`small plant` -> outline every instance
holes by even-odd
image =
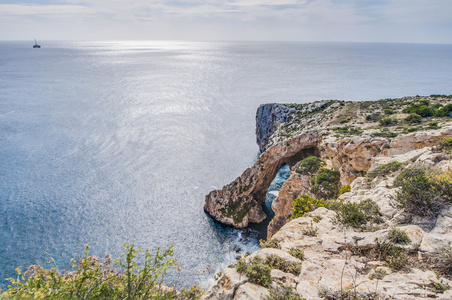
[[[295,165],[295,171],[300,174],[303,174],[308,175],[313,174],[317,172],[321,166],[325,164],[325,162],[318,157],[316,156],[310,156],[302,160]]]
[[[372,225],[372,223],[381,223],[381,218],[379,208],[377,204],[373,200],[368,199],[358,203],[346,202],[337,204],[336,207],[332,207],[336,212],[335,222],[339,223],[347,227],[352,226],[350,227],[357,228],[367,225]]]
[[[347,117],[343,119],[339,122],[342,124],[347,123],[350,121],[351,121],[352,118],[351,117]]]
[[[447,283],[443,283],[442,281],[440,282],[433,282],[431,283],[432,289],[433,292],[437,293],[441,293],[445,292],[445,291],[450,289],[450,285]]]
[[[379,120],[379,124],[382,126],[396,126],[398,124],[398,120],[396,118],[386,117],[387,118],[382,118]]]
[[[384,113],[387,115],[391,115],[395,113],[396,112],[392,109],[384,109]]]
[[[386,239],[392,243],[397,244],[406,245],[411,243],[411,239],[410,238],[405,231],[392,227],[389,231],[386,237]]]
[[[354,297],[354,295],[351,290],[339,290],[335,291],[327,289],[322,289],[319,293],[319,297],[320,297],[326,300],[343,300],[356,299],[356,297]]]
[[[427,125],[429,125],[428,128],[431,129],[440,129],[441,127],[439,126],[437,121],[433,121],[435,122],[431,122]]]
[[[408,264],[408,260],[406,257],[406,250],[388,241],[380,241],[378,238],[375,240],[376,244],[373,250],[373,254],[377,259],[386,261],[391,269],[397,270],[401,270]]]
[[[305,256],[304,255],[304,251],[300,250],[302,249],[296,248],[292,248],[289,250],[289,254],[301,260],[304,260]]]
[[[250,282],[266,287],[269,287],[271,280],[271,267],[263,263],[261,258],[256,256],[248,263],[243,260],[239,260],[239,261],[236,267],[237,272],[241,273],[245,273],[249,278]]]
[[[266,300],[305,300],[301,296],[294,292],[293,288],[292,288],[288,286],[279,285],[275,287],[271,286],[269,289],[269,294],[270,295],[266,296]]]
[[[403,164],[397,161],[394,161],[389,163],[381,165],[372,170],[367,173],[366,177],[367,181],[371,181],[378,176],[385,176],[400,169],[404,166]]]
[[[317,236],[318,228],[313,226],[313,222],[311,221],[309,225],[306,225],[301,228],[303,229],[301,229],[304,235],[313,237]]]
[[[380,119],[380,114],[376,113],[371,114],[366,116],[366,121],[372,122],[377,121]]]
[[[271,248],[280,249],[279,240],[275,238],[271,238],[271,239],[264,241],[265,240],[260,240],[260,246],[263,248]]]
[[[316,215],[311,217],[312,219],[315,223],[319,223],[322,219],[320,216]]]
[[[450,153],[452,149],[452,138],[444,138],[444,139],[440,141],[438,146],[437,149],[438,150],[442,152]]]
[[[340,173],[323,167],[319,172],[316,177],[311,178],[311,192],[315,194],[319,198],[331,199],[335,198],[338,192],[338,188],[340,177]]]
[[[271,269],[276,269],[280,270],[284,272],[293,274],[297,276],[300,273],[301,269],[301,263],[295,262],[290,262],[276,255],[270,255],[270,256],[265,257],[264,264],[268,265]]]
[[[345,185],[343,186],[342,186],[338,193],[338,197],[345,193],[350,192],[351,190],[351,189],[350,185]]]
[[[452,276],[452,249],[450,246],[445,248],[436,250],[439,254],[440,258],[437,264],[436,263],[436,268],[443,274],[447,275],[448,276]]]
[[[416,123],[421,123],[422,121],[422,116],[419,115],[415,113],[412,113],[404,119],[407,122],[411,124]]]
[[[388,274],[384,269],[375,269],[373,273],[369,276],[369,279],[374,280],[374,279],[381,280]]]
[[[319,207],[327,207],[327,204],[321,201],[307,195],[299,195],[301,196],[293,200],[292,207],[293,205],[292,214],[293,218],[303,217],[305,213],[312,211],[318,208]]]
[[[342,127],[338,127],[332,128],[332,130],[340,134],[347,135],[358,135],[362,133],[362,131],[360,128],[356,128],[352,126],[346,126]]]

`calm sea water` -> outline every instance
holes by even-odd
[[[90,243],[94,254],[101,256],[107,253],[119,255],[123,243],[133,243],[144,248],[165,247],[173,243],[176,258],[183,268],[182,279],[183,284],[206,284],[215,272],[235,261],[237,247],[250,252],[258,249],[257,240],[263,234],[255,230],[238,231],[216,224],[203,212],[204,196],[210,191],[230,182],[254,162],[258,154],[255,138],[255,113],[259,104],[273,102],[292,102],[301,103],[324,99],[371,100],[409,95],[452,94],[452,45],[378,44],[141,42],[81,43],[43,42],[41,49],[32,49],[32,42],[0,42],[0,278],[14,276],[15,267],[44,261],[50,256],[56,257],[60,267],[71,258],[80,254],[84,244]],[[270,190],[277,190],[289,172],[285,167]]]

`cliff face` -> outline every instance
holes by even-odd
[[[290,116],[290,113],[295,111],[295,108],[290,108],[285,105],[279,104],[262,104],[258,109],[256,115],[256,135],[257,143],[261,152],[263,152],[266,150],[266,146],[270,137],[275,131],[278,124],[288,121]]]

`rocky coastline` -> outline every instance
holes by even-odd
[[[452,148],[452,117],[452,96],[432,95],[427,97],[408,97],[365,102],[321,101],[305,104],[264,104],[259,107],[256,117],[257,144],[262,152],[255,164],[231,183],[207,195],[204,210],[219,222],[239,228],[245,228],[251,223],[259,223],[267,217],[262,209],[268,187],[282,164],[289,164],[292,173],[271,205],[275,215],[268,226],[267,241],[262,244],[263,249],[243,258],[220,274],[216,282],[204,295],[202,299],[322,299],[452,299],[452,198],[452,180]],[[422,203],[411,203],[409,184],[414,178],[424,180],[421,191],[433,190],[419,198]],[[257,281],[252,270],[260,274],[269,272],[266,281]],[[391,239],[394,234],[404,237],[406,243]],[[430,213],[430,207],[414,207],[421,204],[435,206],[434,213]],[[320,167],[312,170],[306,167],[316,161]],[[438,202],[423,201],[431,198]],[[297,209],[296,201],[302,203]],[[449,262],[451,270],[445,269]]]

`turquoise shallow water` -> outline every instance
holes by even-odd
[[[250,252],[256,250],[260,227],[242,232],[216,224],[203,212],[204,196],[211,190],[230,182],[254,162],[258,154],[254,133],[256,108],[262,103],[277,102],[308,102],[321,99],[372,100],[409,95],[452,94],[452,45],[380,44],[258,43],[127,42],[77,43],[40,41],[42,49],[32,49],[30,42],[0,42],[0,278],[13,276],[15,267],[45,261],[49,255],[57,258],[59,265],[80,253],[84,244],[89,243],[95,255],[120,254],[122,243],[133,243],[146,249],[174,243],[175,255],[184,270],[181,280],[184,284],[207,283],[218,270],[235,261],[237,247]],[[288,174],[284,169],[279,180]]]

